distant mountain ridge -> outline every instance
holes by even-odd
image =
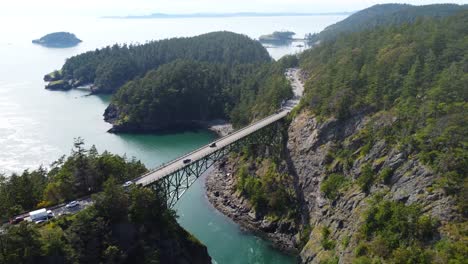
[[[324,30],[317,34],[310,35],[309,38],[310,42],[324,41],[336,38],[339,34],[362,31],[374,28],[379,26],[398,25],[405,23],[412,23],[419,18],[424,17],[429,18],[441,18],[452,15],[463,10],[468,9],[468,5],[446,4],[436,4],[420,6],[415,6],[407,4],[379,4],[357,12],[343,20],[327,27]]]
[[[253,17],[290,16],[311,16],[334,15],[349,15],[354,12],[349,12],[311,13],[282,12],[259,13],[255,12],[239,12],[235,13],[201,13],[179,14],[175,14],[155,13],[148,15],[140,15],[118,16],[107,16],[103,18],[131,19],[143,19],[152,18],[156,19],[163,18],[207,18],[230,17]]]

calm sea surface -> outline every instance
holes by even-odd
[[[161,19],[120,20],[79,17],[33,18],[22,18],[0,17],[0,112],[0,173],[20,172],[26,169],[33,169],[42,164],[46,166],[64,154],[69,154],[75,137],[82,137],[88,145],[95,144],[100,152],[106,150],[140,159],[149,167],[154,167],[177,157],[211,141],[216,136],[206,131],[198,131],[164,135],[140,135],[130,134],[118,135],[106,133],[111,126],[103,121],[102,115],[110,100],[110,96],[86,96],[86,91],[74,90],[67,92],[51,92],[44,89],[43,75],[62,66],[66,58],[80,53],[116,43],[144,43],[148,41],[173,37],[192,36],[213,31],[226,30],[245,34],[253,38],[279,30],[290,30],[296,32],[298,37],[303,37],[305,33],[318,32],[328,25],[343,19],[343,16],[314,16],[308,17],[217,18]],[[267,242],[253,235],[241,231],[237,225],[214,209],[208,202],[204,193],[203,181],[198,181],[184,196],[177,206],[180,224],[207,245],[210,254],[218,264],[240,263],[294,263],[294,258],[285,255],[271,248]],[[84,42],[74,48],[60,49],[51,49],[31,44],[31,40],[55,31],[68,31],[76,34]],[[300,52],[302,48],[295,43],[289,46],[267,48],[274,59],[279,59],[282,55]]]

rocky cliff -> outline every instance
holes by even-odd
[[[406,204],[420,204],[424,212],[439,220],[444,224],[457,218],[456,207],[453,199],[439,190],[433,189],[438,176],[420,162],[417,158],[388,145],[384,140],[378,141],[370,147],[366,154],[361,153],[355,160],[346,160],[347,164],[338,164],[337,159],[330,158],[338,148],[336,144],[344,144],[339,148],[346,148],[354,145],[358,152],[362,150],[359,140],[359,134],[371,124],[375,126],[391,125],[393,118],[388,116],[370,116],[363,113],[343,122],[332,119],[320,122],[309,113],[302,113],[294,119],[288,131],[289,136],[288,147],[293,165],[298,177],[300,186],[309,212],[310,224],[313,228],[308,242],[301,252],[300,256],[302,263],[318,263],[322,260],[328,258],[332,251],[324,249],[320,242],[323,238],[320,230],[322,226],[330,229],[330,239],[336,242],[336,246],[334,250],[342,263],[349,263],[353,259],[354,251],[359,243],[359,229],[363,222],[362,213],[367,210],[370,197],[374,194],[382,193],[387,200],[402,202]],[[342,172],[350,182],[356,181],[362,175],[365,164],[369,164],[374,175],[381,175],[386,170],[392,171],[392,175],[384,179],[377,178],[370,184],[367,193],[361,190],[358,186],[352,185],[340,192],[335,199],[328,199],[320,188],[331,172]]]
[[[288,172],[290,182],[284,182],[295,191],[294,198],[297,205],[289,204],[297,212],[293,218],[284,216],[273,217],[267,212],[259,213],[252,204],[252,197],[239,190],[238,185],[242,166],[247,166],[251,176],[262,179],[264,172],[258,168],[259,160],[272,156],[272,150],[254,154],[255,159],[243,159],[235,155],[227,159],[218,166],[218,170],[207,179],[208,197],[215,207],[247,229],[255,232],[273,241],[276,247],[291,252],[300,252],[300,263],[319,263],[332,260],[341,263],[352,263],[359,255],[355,249],[362,247],[362,227],[365,223],[365,216],[375,196],[381,196],[386,200],[405,206],[417,205],[422,214],[437,220],[437,230],[432,239],[437,240],[444,236],[444,227],[448,224],[461,219],[454,199],[435,186],[439,176],[412,155],[382,140],[369,145],[363,141],[363,136],[370,131],[392,125],[396,118],[388,114],[361,112],[346,120],[339,121],[335,119],[319,120],[310,112],[304,111],[295,117],[287,128],[287,138],[278,171]],[[337,174],[342,175],[341,182],[328,189],[323,187],[331,176]],[[373,175],[365,181],[361,179],[367,174]]]
[[[263,145],[245,148],[228,160],[234,175],[230,189],[238,196],[247,200],[248,213],[257,212],[262,222],[282,223],[286,219],[292,219],[295,224],[294,246],[300,251],[301,263],[465,263],[468,258],[468,198],[467,111],[468,107],[466,46],[464,40],[468,15],[467,11],[441,19],[430,19],[409,25],[353,33],[310,49],[299,55],[299,64],[306,80],[301,104],[291,112],[291,123],[286,126],[280,152]],[[276,165],[266,171],[261,164],[272,159]],[[269,232],[278,233],[282,230],[273,229]]]

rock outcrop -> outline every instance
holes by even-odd
[[[211,173],[205,182],[209,201],[221,212],[232,219],[243,228],[271,241],[274,247],[286,252],[297,254],[297,242],[295,236],[298,230],[296,224],[289,220],[270,219],[258,213],[250,204],[248,200],[235,190],[236,177],[232,170],[235,170],[236,164],[228,164],[225,160],[221,165]]]
[[[356,136],[372,118],[364,112],[353,117],[343,122],[333,119],[320,122],[309,113],[302,113],[292,122],[288,132],[289,136],[288,148],[294,168],[298,176],[300,186],[308,209],[310,222],[312,227],[319,227],[324,226],[330,228],[331,232],[330,238],[337,242],[336,252],[340,259],[341,263],[349,263],[353,255],[353,250],[359,242],[353,235],[357,233],[362,221],[361,214],[367,207],[367,197],[378,192],[385,193],[385,198],[395,201],[401,201],[407,204],[419,203],[425,211],[443,222],[452,221],[456,216],[454,201],[442,192],[432,188],[437,177],[435,173],[421,163],[417,158],[390,146],[383,140],[377,141],[370,149],[367,154],[361,156],[355,160],[345,174],[354,179],[360,176],[363,164],[371,163],[373,172],[378,176],[384,168],[390,168],[393,173],[387,184],[377,181],[371,186],[369,193],[365,193],[356,186],[351,187],[335,200],[327,199],[321,191],[320,186],[328,174],[326,167],[329,152],[334,150],[332,146],[338,142],[350,145],[359,143]],[[323,256],[327,256],[327,251],[320,247],[319,243],[321,236],[318,231],[313,231],[310,236],[309,241],[300,254],[303,263],[319,263]],[[392,122],[392,118],[378,116],[377,119]],[[382,123],[373,122],[377,125],[386,125]],[[346,240],[350,240],[345,243],[339,243]]]
[[[46,89],[51,90],[69,90],[73,87],[66,81],[62,80],[58,80],[56,81],[52,81],[45,86]]]
[[[320,231],[323,226],[330,230],[329,239],[335,242],[334,255],[338,257],[341,263],[350,263],[354,256],[354,250],[360,241],[356,236],[363,221],[362,214],[368,207],[370,197],[380,192],[387,200],[403,202],[407,205],[418,203],[422,208],[423,212],[430,215],[444,223],[457,219],[456,205],[453,198],[434,186],[438,175],[419,161],[417,157],[404,152],[382,140],[377,141],[364,153],[358,154],[363,147],[359,135],[369,124],[379,127],[391,125],[396,119],[391,116],[384,116],[366,111],[357,114],[345,121],[336,120],[332,118],[320,121],[307,111],[295,117],[288,128],[287,155],[286,162],[290,174],[294,176],[296,183],[296,194],[300,203],[302,216],[310,226],[311,231],[307,242],[300,252],[301,263],[317,263],[332,256],[331,250],[325,250],[321,244],[322,235]],[[273,241],[278,248],[289,250],[299,248],[301,227],[280,222],[269,222],[267,218],[260,218],[251,207],[248,199],[235,191],[237,164],[223,164],[215,173],[208,178],[207,185],[208,197],[215,207],[247,229],[257,232]],[[366,192],[353,183],[334,199],[327,198],[320,188],[321,184],[332,171],[341,171],[351,183],[361,176],[364,165],[370,166],[375,175],[381,175],[385,169],[393,172],[384,180],[377,178]],[[347,166],[331,161],[330,155],[334,155],[338,145],[358,150]]]

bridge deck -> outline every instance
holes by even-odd
[[[285,109],[285,110],[265,118],[248,126],[236,131],[231,134],[219,139],[215,141],[217,147],[210,147],[211,143],[172,161],[142,176],[135,180],[135,184],[139,184],[146,186],[167,176],[189,165],[182,162],[186,159],[190,159],[192,162],[203,158],[213,153],[218,149],[226,147],[240,139],[245,137],[277,121],[285,117],[289,113],[290,109]]]

